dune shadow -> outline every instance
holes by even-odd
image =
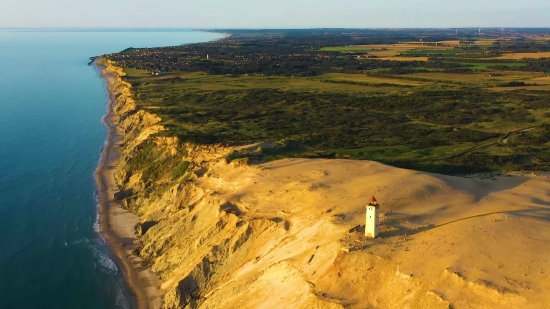
[[[386,214],[386,220],[383,221],[382,224],[389,227],[394,228],[394,230],[382,232],[380,233],[380,237],[388,237],[406,235],[412,235],[420,233],[426,231],[435,227],[435,225],[433,224],[412,228],[407,227],[402,224],[405,222],[411,222],[417,219],[418,216],[413,216],[402,213],[397,213],[393,212],[390,214]]]
[[[199,178],[204,176],[209,170],[207,168],[203,167],[199,169],[195,171],[194,170],[195,175]]]
[[[233,214],[237,216],[241,216],[243,214],[241,210],[236,206],[235,205],[228,202],[220,206],[220,209],[225,212]]]
[[[498,214],[503,214],[515,217],[532,219],[546,221],[550,222],[550,207],[532,207],[526,209],[506,211],[494,212],[466,217],[454,220],[437,225],[433,224],[412,228],[408,228],[402,225],[402,221],[396,221],[384,222],[385,225],[397,228],[397,230],[379,233],[381,237],[387,237],[407,235],[413,235],[434,229],[454,224],[463,221],[478,218],[490,216]],[[542,201],[542,205],[550,205],[549,202]]]
[[[118,240],[123,247],[130,247],[134,246],[134,238],[118,238]]]
[[[509,215],[520,217],[546,221],[550,221],[550,208],[531,207],[533,208],[531,208],[508,212]],[[548,205],[550,203],[546,202],[544,202]]]
[[[520,186],[529,180],[530,178],[518,176],[506,177],[500,176],[500,178],[492,178],[488,176],[481,180],[480,179],[441,175],[436,177],[442,181],[445,185],[454,190],[464,192],[472,196],[474,200],[473,202],[478,202],[489,196],[490,194],[515,188]]]

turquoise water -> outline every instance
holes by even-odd
[[[105,85],[94,68],[87,65],[88,57],[119,51],[128,47],[146,47],[174,45],[212,40],[222,37],[218,34],[180,30],[0,30],[0,308],[133,308],[134,300],[123,280],[120,268],[109,253],[107,246],[97,231],[97,217],[93,174],[106,138],[106,130],[100,121],[106,110],[106,98]]]

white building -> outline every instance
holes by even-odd
[[[379,234],[379,205],[367,205],[366,210],[365,236],[373,238],[377,237]]]

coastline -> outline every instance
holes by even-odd
[[[211,33],[220,34],[224,36],[225,37],[211,41],[209,42],[214,42],[229,38],[233,36],[232,34],[225,32],[221,32],[213,30],[201,29],[193,29],[194,32],[196,32]]]
[[[549,303],[548,298],[539,292],[550,288],[544,270],[549,268],[547,261],[536,256],[546,256],[550,247],[540,245],[550,238],[547,226],[548,211],[547,197],[548,176],[473,175],[478,179],[440,175],[401,169],[370,161],[313,159],[284,159],[253,165],[227,162],[226,157],[233,150],[212,145],[178,144],[176,138],[152,137],[160,152],[146,157],[152,162],[164,154],[177,155],[191,165],[192,181],[184,181],[152,199],[143,198],[142,186],[129,186],[139,199],[132,206],[140,209],[141,221],[160,223],[139,239],[145,244],[141,254],[163,274],[164,305],[169,308],[239,308],[276,307],[341,309],[353,305],[385,304],[389,307],[442,308],[471,303],[484,308],[516,308],[531,304]],[[131,249],[137,240],[133,228],[138,219],[111,199],[118,190],[114,177],[123,132],[117,124],[132,131],[126,137],[124,154],[160,128],[154,114],[142,110],[133,114],[127,113],[134,110],[130,84],[118,78],[123,70],[108,62],[108,67],[102,76],[111,85],[109,108],[103,122],[110,132],[100,169],[105,211],[101,218],[101,232],[117,234],[109,242],[124,264],[126,280],[143,306],[151,306],[149,290],[158,286],[141,277],[142,264],[135,264]],[[382,204],[379,237],[373,239],[364,237],[365,199],[375,194]],[[118,169],[140,175],[147,168],[122,162]],[[112,110],[113,104],[123,117],[121,122]],[[164,170],[168,175],[173,167],[170,162]],[[253,150],[261,144],[242,146]],[[517,253],[513,257],[507,254],[509,248]],[[168,236],[171,241],[156,245]]]
[[[139,244],[139,240],[134,229],[135,225],[140,222],[138,217],[122,207],[122,205],[114,199],[114,194],[119,191],[115,179],[115,173],[120,155],[120,148],[124,134],[124,130],[118,126],[119,116],[113,112],[113,107],[115,95],[109,89],[109,85],[114,81],[111,75],[105,73],[105,67],[99,65],[94,60],[94,64],[100,73],[100,77],[106,81],[108,94],[108,102],[106,114],[101,120],[108,131],[106,144],[102,151],[100,162],[94,174],[98,195],[100,232],[108,243],[111,251],[118,261],[122,269],[125,280],[135,297],[138,309],[156,309],[161,307],[163,294],[160,288],[160,280],[145,264],[141,258],[133,254],[132,250]]]

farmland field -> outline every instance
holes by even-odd
[[[539,52],[537,53],[513,53],[505,54],[501,56],[496,58],[497,59],[503,59],[520,60],[526,58],[536,59],[545,58],[550,58],[550,52]]]

